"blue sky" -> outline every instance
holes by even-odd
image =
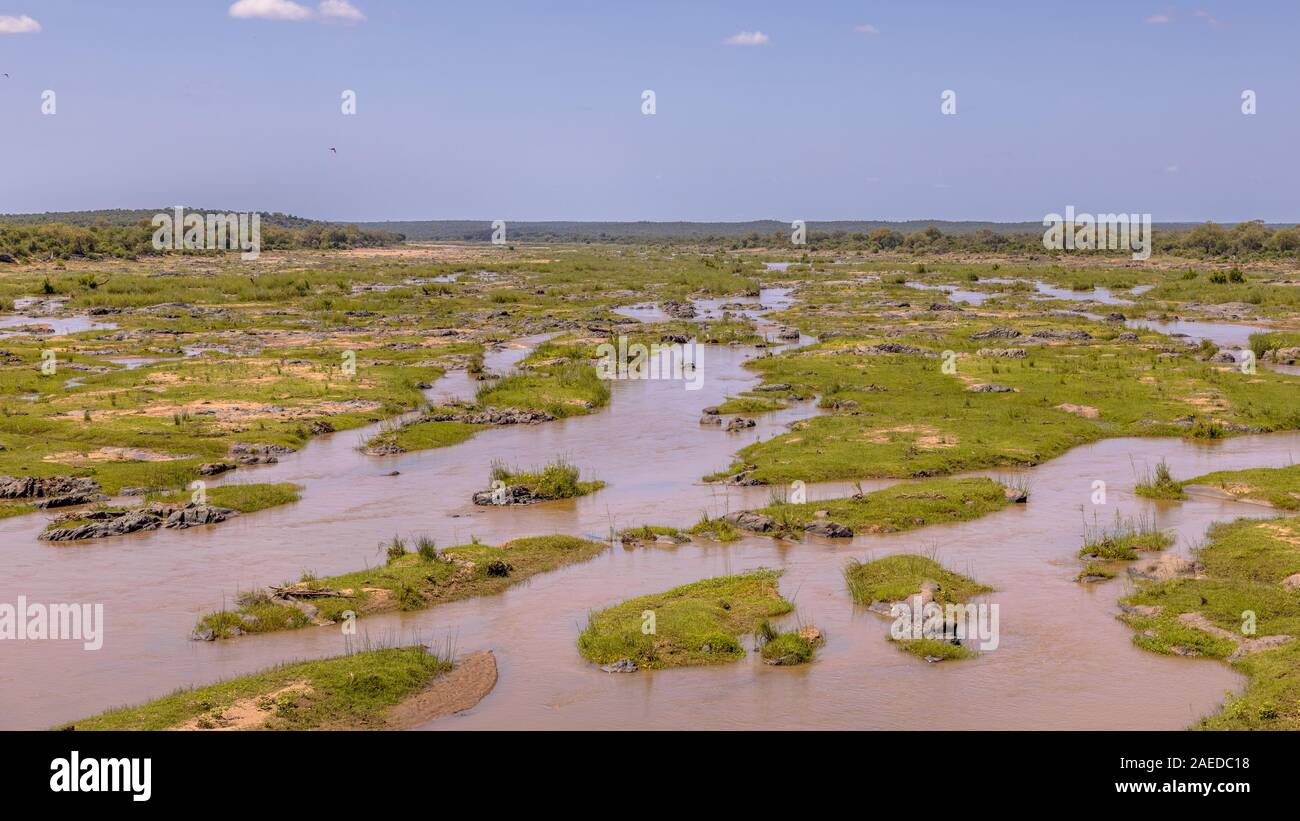
[[[994,2],[919,0],[884,2],[549,2],[402,0],[0,0],[0,113],[0,212],[152,207],[176,203],[244,210],[279,210],[322,219],[578,219],[582,220],[911,219],[1036,220],[1062,210],[1151,212],[1155,220],[1298,220],[1300,118],[1300,2]],[[344,89],[357,92],[357,115],[339,112]],[[941,114],[941,92],[956,91],[957,114]],[[1240,113],[1245,88],[1257,93],[1257,114]],[[640,113],[645,88],[656,91],[656,114]],[[57,114],[42,115],[41,94],[56,93]]]

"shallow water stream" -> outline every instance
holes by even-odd
[[[1272,434],[1201,444],[1175,439],[1121,439],[1081,447],[1023,474],[1032,486],[1031,500],[975,521],[837,543],[811,538],[799,544],[754,537],[727,545],[699,541],[676,547],[612,548],[592,561],[535,577],[497,596],[461,601],[423,611],[366,617],[358,630],[373,641],[452,642],[458,652],[493,649],[501,672],[496,690],[471,712],[435,723],[436,728],[1181,728],[1214,709],[1242,679],[1219,662],[1152,655],[1131,646],[1131,631],[1113,618],[1127,580],[1084,587],[1074,582],[1085,522],[1144,512],[1177,534],[1183,550],[1214,521],[1272,513],[1256,505],[1200,498],[1180,503],[1150,502],[1131,495],[1135,478],[1164,457],[1177,477],[1224,469],[1290,464],[1300,453],[1300,434]],[[553,533],[605,538],[612,529],[648,523],[689,526],[705,511],[713,515],[767,503],[770,489],[704,485],[699,477],[729,465],[736,450],[817,412],[811,402],[757,417],[758,427],[736,434],[698,423],[701,409],[756,385],[757,377],[741,365],[753,348],[710,345],[703,356],[703,389],[689,392],[681,381],[617,381],[608,407],[593,415],[538,425],[485,429],[462,445],[393,457],[368,457],[355,448],[380,426],[319,437],[276,465],[240,470],[227,481],[293,481],[304,485],[303,501],[206,528],[146,533],[83,544],[55,546],[37,541],[43,514],[0,521],[4,557],[0,602],[103,602],[107,635],[101,651],[84,651],[78,641],[9,641],[0,646],[0,728],[38,728],[293,660],[342,653],[346,643],[338,628],[313,628],[205,644],[187,639],[198,616],[230,602],[236,591],[294,579],[305,571],[327,575],[383,563],[376,544],[395,535],[430,533],[440,546]],[[620,675],[604,673],[579,657],[574,643],[590,611],[678,584],[761,566],[784,569],[781,591],[797,605],[796,620],[822,627],[829,639],[813,664],[800,668],[767,668],[754,655],[734,665]],[[1002,644],[975,660],[930,665],[890,646],[887,620],[854,606],[840,576],[846,560],[896,552],[934,553],[943,564],[997,588]],[[476,508],[470,494],[485,487],[494,458],[522,467],[540,466],[560,454],[609,487],[581,499],[515,508]],[[472,396],[475,383],[461,370],[435,383],[431,400]],[[487,369],[504,373],[528,351],[522,344],[487,353]],[[844,494],[845,484],[810,486],[809,500]],[[1090,504],[1094,479],[1108,482],[1108,504]],[[863,482],[867,491],[890,483]]]

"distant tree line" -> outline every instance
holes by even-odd
[[[968,233],[946,233],[932,225],[922,230],[905,233],[887,227],[859,232],[808,232],[805,249],[814,250],[837,250],[861,252],[891,252],[922,254],[953,252],[1028,255],[1065,253],[1107,256],[1129,256],[1129,250],[1051,251],[1044,248],[1042,231],[1004,233],[985,228]],[[1171,228],[1155,225],[1152,235],[1154,253],[1204,259],[1216,258],[1233,259],[1293,258],[1300,254],[1300,226],[1270,227],[1259,221],[1248,221],[1228,227],[1207,223],[1185,228]],[[789,232],[779,232],[766,235],[753,233],[742,239],[729,241],[732,249],[791,246]]]
[[[0,263],[103,257],[133,259],[160,253],[153,248],[152,212],[128,224],[104,218],[103,212],[84,212],[100,214],[100,221],[78,224],[61,221],[39,222],[26,215],[11,222],[9,217],[0,217]],[[340,249],[389,246],[405,240],[401,234],[383,230],[311,221],[279,214],[263,214],[261,250],[288,249]],[[145,212],[113,212],[135,216]],[[205,253],[200,250],[185,253]]]
[[[1032,255],[1067,253],[1119,257],[1128,255],[1127,250],[1049,251],[1042,246],[1043,229],[1032,223],[925,222],[809,222],[806,246],[792,246],[789,224],[771,220],[742,223],[654,223],[508,222],[507,241],[542,242],[688,244],[735,250],[764,247],[853,252],[890,252],[914,254],[965,253]],[[153,254],[151,218],[158,212],[117,210],[0,216],[0,262],[91,257],[136,258]],[[340,249],[389,246],[409,238],[417,240],[486,242],[492,238],[490,221],[389,222],[340,225],[277,213],[262,213],[262,249]],[[1153,231],[1154,253],[1206,259],[1248,259],[1293,258],[1300,254],[1300,226],[1247,221],[1228,226],[1215,224],[1157,223]]]

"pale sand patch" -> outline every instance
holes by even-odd
[[[1182,401],[1204,411],[1213,411],[1220,412],[1229,410],[1230,406],[1222,397],[1217,394],[1209,393],[1199,393],[1189,397],[1183,398]]]
[[[1092,406],[1080,405],[1069,403],[1062,403],[1054,407],[1065,412],[1076,414],[1084,418],[1094,419],[1099,418],[1100,414],[1098,409]]]
[[[381,402],[366,400],[322,401],[294,407],[263,403],[204,400],[184,405],[158,405],[141,409],[138,413],[151,417],[168,417],[178,413],[188,413],[193,416],[209,417],[221,421],[236,419],[269,418],[280,420],[290,420],[352,412],[373,411],[383,407]]]
[[[408,258],[431,259],[445,261],[476,260],[505,257],[507,253],[505,246],[485,246],[480,243],[469,245],[434,243],[414,243],[395,247],[381,248],[359,248],[333,251],[329,254],[344,257]],[[531,259],[521,261],[531,264],[545,264],[556,261],[549,259]]]
[[[213,711],[211,715],[194,718],[174,729],[185,731],[222,730],[236,730],[255,729],[264,725],[273,716],[277,700],[284,695],[306,695],[312,692],[309,684],[305,681],[297,681],[271,693],[237,700],[230,705]],[[216,726],[210,727],[200,727],[199,722],[205,717]]]
[[[867,442],[874,444],[888,444],[891,440],[889,433],[917,434],[913,442],[918,448],[927,450],[952,448],[958,444],[959,440],[956,435],[943,433],[933,427],[913,425],[896,426],[898,427],[875,429],[864,433]]]
[[[1280,524],[1274,523],[1261,523],[1258,527],[1269,532],[1272,538],[1294,545],[1300,546],[1300,535]]]
[[[395,729],[410,728],[472,708],[491,692],[497,680],[497,668],[494,655],[491,651],[480,651],[463,657],[450,672],[436,678],[428,687],[391,708],[387,717],[388,726]]]
[[[1292,641],[1294,637],[1287,635],[1274,635],[1251,638],[1240,636],[1216,625],[1199,612],[1188,612],[1179,615],[1176,620],[1184,625],[1221,639],[1233,642],[1238,647],[1228,658],[1229,663],[1244,656],[1278,647]]]
[[[181,460],[195,458],[194,454],[172,454],[157,452],[142,448],[128,447],[106,446],[87,453],[65,452],[49,454],[41,461],[72,465],[78,465],[101,462],[155,462]]]

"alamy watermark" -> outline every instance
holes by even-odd
[[[1100,214],[1076,213],[1073,205],[1066,207],[1065,216],[1052,212],[1045,216],[1042,223],[1048,230],[1043,233],[1043,245],[1048,250],[1131,250],[1133,260],[1147,260],[1152,253],[1152,221],[1150,213],[1136,214]]]
[[[700,390],[703,385],[703,346],[692,340],[685,343],[650,343],[630,342],[626,336],[620,335],[617,339],[617,344],[610,342],[601,343],[597,348],[597,358],[596,371],[599,378],[607,380],[627,380],[644,379],[685,381],[685,390]]]
[[[260,213],[185,213],[183,206],[176,206],[173,214],[159,213],[152,220],[151,224],[156,229],[152,238],[152,246],[156,251],[177,250],[241,250],[241,260],[256,260],[261,255]]]
[[[981,651],[997,650],[999,642],[999,604],[940,604],[934,601],[922,602],[920,596],[913,596],[909,602],[897,602],[891,606],[890,615],[894,620],[890,628],[890,636],[897,641],[925,639],[962,643],[976,640]]]
[[[109,758],[81,757],[78,750],[72,750],[68,756],[55,758],[50,763],[51,776],[49,784],[51,792],[121,792],[131,794],[134,802],[148,801],[151,797],[151,758]]]
[[[57,603],[45,604],[28,602],[25,596],[19,595],[15,604],[0,601],[0,640],[63,640],[82,641],[84,650],[100,650],[103,643],[103,603]]]

